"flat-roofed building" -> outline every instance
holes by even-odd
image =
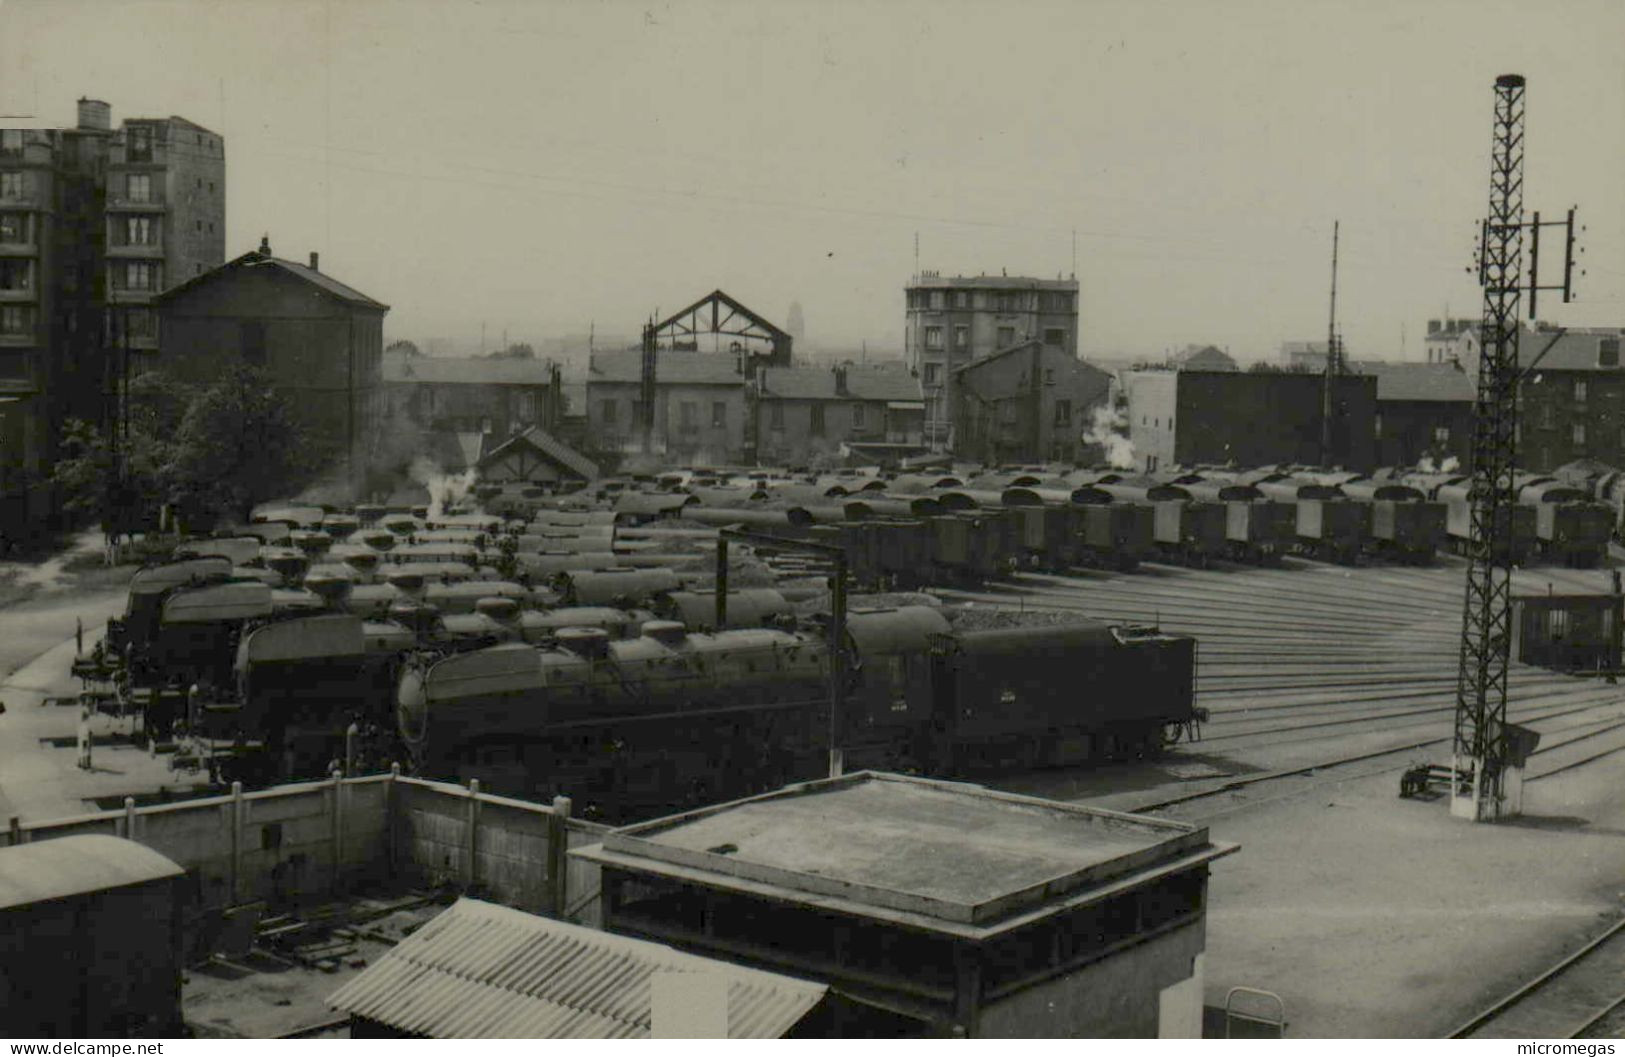
[[[1205,827],[1002,793],[964,784],[864,772],[611,831],[600,844],[571,853],[602,870],[603,922],[608,930],[822,982],[852,1005],[845,1034],[855,1036],[907,1016],[917,1035],[987,1037],[1200,1037],[1203,998],[1202,962],[1209,863],[1236,848],[1210,840]]]

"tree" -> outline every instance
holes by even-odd
[[[410,357],[417,357],[423,355],[418,347],[413,341],[401,339],[390,343],[384,348],[384,353],[398,353]]]
[[[535,360],[535,349],[528,343],[512,343],[506,349],[497,351],[487,354],[486,358],[499,359]]]
[[[108,532],[121,533],[150,527],[156,523],[158,510],[167,499],[166,467],[173,454],[173,439],[196,391],[160,372],[148,372],[129,381],[122,451],[105,428],[77,418],[66,422],[50,480],[61,494],[65,512],[98,518]]]
[[[204,514],[234,514],[247,520],[257,502],[294,492],[314,474],[312,447],[296,423],[289,402],[274,390],[262,372],[242,365],[232,365],[219,381],[200,392],[190,403],[175,435],[173,452],[165,473],[172,498],[188,510]]]

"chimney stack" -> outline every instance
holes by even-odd
[[[111,108],[107,102],[81,97],[77,103],[78,128],[82,130],[110,131],[111,123]]]
[[[847,374],[848,368],[846,364],[839,364],[832,369],[835,377],[835,391],[837,396],[845,396],[849,395],[848,387],[847,383],[848,379]]]
[[[311,251],[309,255],[309,268],[313,271],[319,271],[319,255],[317,251]]]
[[[269,244],[268,233],[262,235],[262,239],[258,249],[259,254],[266,256],[271,256],[272,252]]]

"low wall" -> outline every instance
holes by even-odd
[[[477,781],[467,787],[406,777],[395,773],[295,784],[169,804],[138,807],[128,800],[124,809],[29,824],[15,820],[0,836],[0,847],[86,832],[124,836],[164,854],[187,871],[197,908],[205,913],[259,900],[280,904],[335,899],[362,885],[395,884],[432,888],[443,884],[527,911],[596,925],[598,879],[596,867],[568,861],[567,848],[598,841],[607,827],[571,818],[568,798],[544,805],[480,793]]]

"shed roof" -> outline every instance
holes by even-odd
[[[523,447],[528,446],[579,476],[589,481],[600,477],[599,466],[539,426],[532,426],[501,443],[479,458],[477,466],[483,468]]]
[[[744,385],[745,377],[740,373],[738,358],[730,353],[714,353],[663,351],[656,356],[656,383],[710,385]],[[588,384],[609,382],[637,384],[642,380],[642,353],[638,350],[613,350],[594,353],[591,358],[587,379]]]
[[[838,392],[836,370],[815,367],[779,367],[764,369],[762,375],[762,397],[767,399],[850,400],[861,401],[912,402],[922,400],[919,380],[906,372],[866,368],[846,368],[846,393]]]
[[[256,251],[251,251],[222,265],[204,272],[162,292],[154,298],[155,302],[168,301],[183,293],[225,277],[232,273],[252,268],[269,268],[308,283],[325,293],[347,303],[361,307],[387,311],[389,306],[377,301],[322,272],[301,264]]]
[[[180,876],[185,872],[167,857],[134,841],[103,834],[81,834],[37,841],[0,849],[0,910]]]
[[[986,936],[1078,898],[1088,899],[1124,884],[1134,886],[1168,870],[1188,868],[1234,849],[1210,843],[1205,827],[996,792],[975,786],[870,772],[862,772],[612,831],[600,845],[572,853],[617,868],[684,878],[690,883],[726,888],[972,937]]]
[[[652,980],[657,973],[719,974],[727,980],[729,1038],[779,1038],[823,998],[827,986],[680,952],[662,945],[549,919],[465,897],[421,928],[334,993],[328,1000],[332,1008],[417,1034],[438,1038],[649,1038],[651,1033]]]

